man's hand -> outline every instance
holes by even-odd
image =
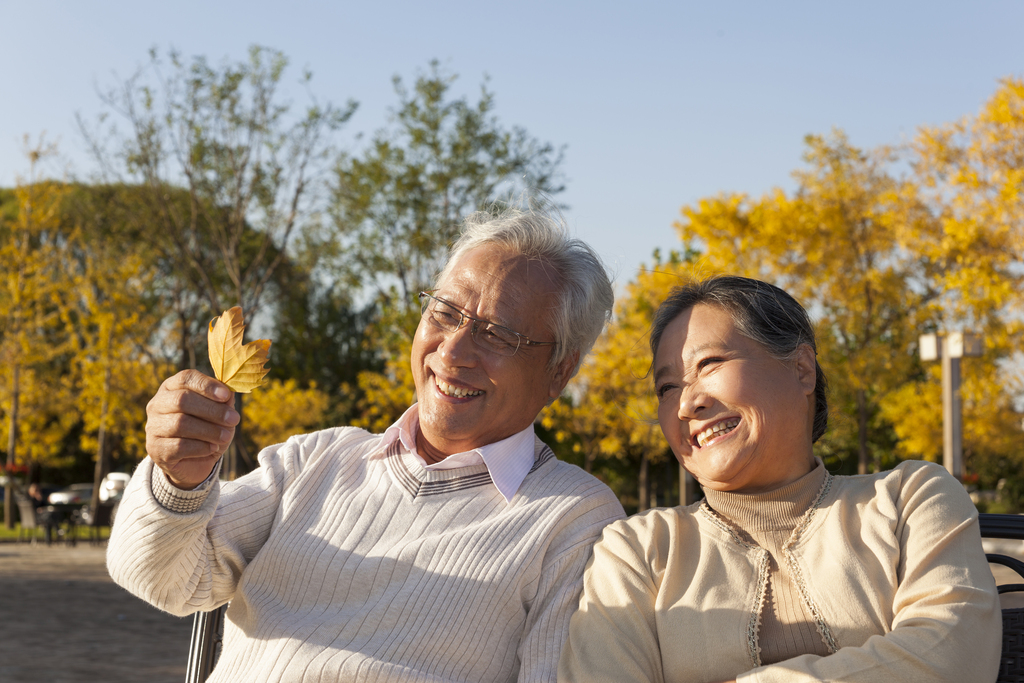
[[[224,384],[195,370],[184,370],[164,381],[157,393],[147,406],[146,443],[148,455],[176,487],[188,490],[194,489],[208,477],[219,459],[228,448],[240,416],[233,408],[233,392]]]

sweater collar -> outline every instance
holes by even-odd
[[[704,488],[706,502],[718,515],[743,529],[794,529],[815,500],[827,474],[823,462],[815,456],[815,467],[801,478],[775,490],[750,494],[718,491]]]
[[[452,454],[440,462],[428,465],[416,450],[416,436],[418,429],[418,404],[412,404],[399,419],[384,432],[380,447],[368,457],[385,457],[389,447],[396,441],[400,442],[405,451],[411,453],[422,467],[429,471],[453,469],[484,464],[494,485],[506,501],[510,502],[534,464],[535,456],[534,448],[535,436],[533,424],[505,439],[462,453]]]

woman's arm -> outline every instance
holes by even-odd
[[[619,683],[626,681],[641,683],[663,683],[662,665],[654,612],[657,590],[645,559],[640,556],[624,534],[625,528],[621,522],[607,526],[595,546],[584,576],[584,587],[578,610],[570,621],[568,641],[562,651],[558,672],[558,683]]]
[[[737,678],[741,681],[801,683],[820,680],[865,681],[990,681],[996,678],[1001,646],[1001,613],[992,575],[982,550],[976,509],[961,485],[938,466],[926,463],[907,463],[900,467],[903,477],[896,503],[899,514],[894,531],[900,550],[891,632],[874,636],[858,647],[844,647],[828,657],[807,655],[753,670]],[[812,581],[827,581],[827,577],[807,577]]]

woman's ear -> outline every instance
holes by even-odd
[[[795,366],[797,373],[797,377],[804,391],[805,395],[813,395],[816,387],[816,370],[817,366],[815,350],[808,344],[802,344],[798,347]]]

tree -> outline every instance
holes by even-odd
[[[3,366],[9,373],[6,382],[9,397],[8,408],[6,471],[12,475],[18,463],[19,425],[21,418],[21,394],[26,380],[33,381],[44,377],[33,370],[55,355],[61,346],[53,333],[54,317],[51,302],[55,286],[51,277],[54,273],[60,232],[59,212],[63,190],[61,184],[36,182],[35,164],[54,149],[41,142],[27,152],[30,162],[29,182],[19,185],[14,191],[13,216],[0,217],[0,354]],[[5,486],[4,512],[6,528],[13,528],[13,477],[8,475]]]
[[[400,102],[393,113],[393,126],[377,133],[362,156],[344,155],[336,166],[331,208],[338,245],[337,272],[344,275],[352,286],[370,288],[378,296],[403,308],[415,301],[416,293],[429,286],[466,215],[523,191],[530,196],[556,194],[564,189],[558,182],[562,152],[529,136],[522,127],[504,128],[493,114],[494,96],[483,83],[479,100],[473,104],[465,98],[448,99],[456,76],[445,74],[434,60],[428,73],[417,77],[411,93],[397,75],[393,83]]]
[[[329,404],[329,400],[326,394],[318,389],[315,383],[311,383],[306,389],[302,389],[293,378],[285,381],[273,380],[252,395],[248,410],[253,425],[249,434],[259,449],[285,441],[290,436],[326,427],[325,420]]]
[[[934,279],[943,296],[937,301],[936,329],[943,332],[961,329],[982,333],[985,343],[983,357],[963,360],[964,460],[980,479],[979,486],[994,488],[1001,478],[1017,491],[1011,509],[1019,505],[1024,482],[1020,475],[1024,460],[1020,447],[1022,410],[1016,406],[1024,395],[1024,373],[1019,362],[1024,348],[1024,320],[1019,316],[1024,302],[1024,79],[1006,78],[977,114],[946,125],[922,128],[911,145],[913,169],[919,195],[937,218],[931,229],[913,233],[911,249],[934,264]],[[932,368],[883,408],[895,421],[904,452],[917,458],[942,451],[941,421],[932,406],[939,405],[939,368]]]
[[[352,301],[351,293],[339,281],[317,277],[316,270],[321,245],[303,240],[293,256],[284,262],[275,274],[276,290],[273,342],[273,372],[275,376],[295,380],[299,386],[315,385],[328,396],[330,405],[327,411],[331,424],[350,424],[357,415],[357,403],[362,392],[358,389],[358,377],[363,371],[380,372],[383,368],[380,351],[367,340],[376,320],[376,307],[369,304],[358,310]]]
[[[110,225],[79,225],[69,236],[61,269],[68,280],[66,291],[56,301],[73,353],[73,362],[79,384],[78,407],[83,423],[83,450],[96,453],[91,509],[98,509],[100,486],[109,469],[113,442],[117,442],[125,453],[141,459],[144,451],[145,406],[149,396],[156,392],[160,380],[157,373],[167,368],[154,368],[148,348],[160,318],[149,299],[156,272],[131,246],[110,238]]]
[[[541,425],[553,432],[555,441],[572,444],[572,450],[581,456],[584,469],[603,478],[629,507],[641,511],[658,504],[674,504],[666,484],[659,487],[650,475],[650,466],[675,461],[657,424],[657,403],[649,370],[652,363],[648,335],[655,311],[671,290],[689,277],[691,264],[674,252],[665,263],[656,251],[654,264],[650,269],[642,268],[635,281],[628,284],[624,295],[617,300],[614,318],[597,342],[564,396],[544,411]],[[628,469],[638,475],[636,479],[616,473],[618,463],[628,463]]]
[[[180,368],[195,361],[194,340],[205,332],[205,321],[232,305],[241,305],[249,321],[259,318],[273,274],[287,256],[288,246],[313,207],[319,190],[320,175],[334,158],[332,135],[349,119],[356,106],[353,101],[340,108],[314,100],[296,117],[278,91],[288,62],[281,52],[253,45],[247,61],[212,67],[203,56],[185,62],[177,52],[169,53],[170,73],[165,78],[157,51],[151,51],[149,71],[141,71],[104,95],[103,102],[127,121],[130,133],[121,137],[114,131],[118,152],[107,154],[97,134],[87,133],[104,169],[120,168],[119,178],[147,187],[145,211],[139,212],[140,220],[149,222],[151,239],[163,255],[169,272],[179,279],[173,287],[181,331]],[[235,472],[233,457],[226,467],[230,477]],[[307,87],[312,74],[305,72],[301,83]],[[176,190],[181,186],[188,192],[184,197]],[[200,301],[209,307],[201,313]]]
[[[540,143],[520,127],[504,128],[494,115],[494,95],[482,84],[480,97],[474,104],[465,98],[451,98],[450,90],[457,77],[443,73],[435,60],[427,74],[419,76],[410,92],[397,75],[393,81],[399,100],[391,126],[377,133],[361,155],[343,155],[336,166],[331,201],[332,235],[321,251],[328,256],[319,266],[377,305],[378,318],[366,337],[387,365],[381,374],[368,369],[359,376],[361,424],[390,424],[408,404],[413,384],[402,385],[408,374],[408,349],[419,317],[418,292],[429,288],[459,230],[462,220],[472,212],[491,209],[519,193],[529,198],[555,195],[564,189],[558,182],[562,154],[549,144]]]
[[[947,125],[922,129],[912,145],[914,166],[921,192],[940,220],[938,229],[918,234],[914,247],[941,266],[939,275],[946,293],[943,303],[948,324],[986,325],[997,319],[1011,323],[1004,331],[1011,336],[1022,329],[1019,317],[1012,314],[1024,298],[1024,207],[1024,79],[1007,78],[978,114]]]

